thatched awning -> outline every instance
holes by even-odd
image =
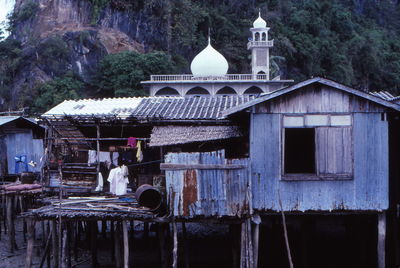
[[[153,128],[150,140],[150,146],[164,146],[189,143],[206,141],[219,140],[243,136],[242,132],[240,131],[239,127],[235,126],[155,126]]]

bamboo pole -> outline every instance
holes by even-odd
[[[186,226],[184,222],[182,222],[182,226],[183,244],[184,255],[185,263],[185,268],[190,268],[189,249],[187,241],[187,237]]]

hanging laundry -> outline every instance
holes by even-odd
[[[89,150],[88,153],[88,165],[97,163],[97,152],[94,150]]]
[[[107,165],[108,169],[110,169],[112,161],[111,163],[111,161],[110,152],[106,152],[100,151],[99,154],[99,162],[103,162]]]
[[[113,152],[112,155],[112,163],[114,166],[118,166],[118,162],[119,154],[118,152]]]
[[[129,164],[133,162],[132,151],[124,151],[126,152],[122,152],[121,157],[122,164]]]
[[[128,174],[128,168],[124,165],[121,167],[117,167],[111,170],[109,176],[107,180],[108,181],[110,182],[110,192],[116,195],[123,195],[127,193],[127,184],[129,183]]]
[[[102,191],[103,189],[103,185],[104,185],[103,181],[103,177],[101,173],[99,171],[98,176],[98,183],[96,188],[95,191]]]
[[[137,162],[141,162],[143,159],[142,147],[142,143],[143,142],[139,141],[137,143],[137,149],[136,156]]]
[[[133,148],[135,148],[137,145],[137,139],[134,137],[130,137],[129,136],[127,145]]]

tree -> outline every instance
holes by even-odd
[[[78,99],[83,91],[85,86],[85,84],[74,76],[72,73],[68,73],[62,77],[56,79],[45,83],[40,86],[37,90],[37,96],[33,103],[33,107],[32,108],[33,112],[43,112],[60,103],[65,100],[72,99]]]
[[[171,59],[164,52],[154,52],[145,54],[141,54],[131,51],[127,51],[108,55],[101,61],[97,77],[94,82],[97,89],[96,96],[111,97],[116,96],[120,97],[125,96],[141,96],[146,95],[140,82],[149,79],[150,74],[159,74],[174,73],[175,68]]]

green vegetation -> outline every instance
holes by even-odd
[[[37,96],[33,103],[32,108],[32,112],[44,112],[50,108],[61,102],[65,100],[72,99],[77,99],[82,96],[82,92],[85,86],[86,85],[71,73],[67,73],[67,74],[61,77],[45,83],[37,88]]]
[[[97,87],[96,95],[105,96],[116,96],[120,97],[131,96],[143,96],[145,94],[139,81],[147,80],[151,74],[157,74],[174,73],[175,69],[173,63],[165,53],[160,52],[156,52],[145,54],[141,54],[130,51],[120,53],[107,55],[100,64],[97,78],[94,80]]]
[[[136,96],[145,94],[139,81],[149,79],[150,74],[188,73],[191,59],[206,46],[209,28],[213,45],[228,59],[230,73],[250,73],[250,53],[245,47],[250,34],[249,29],[257,16],[259,7],[270,28],[270,39],[274,39],[275,46],[271,52],[271,76],[279,75],[299,81],[315,76],[323,76],[362,90],[387,90],[400,96],[400,1],[382,0],[366,0],[362,1],[344,0],[333,1],[325,0],[206,0],[202,1],[186,0],[175,1],[169,0],[89,0],[92,4],[92,23],[96,25],[105,6],[125,13],[126,23],[119,26],[143,44],[150,53],[121,52],[103,57],[105,52],[95,30],[79,34],[71,32],[62,36],[50,36],[45,39],[25,40],[23,45],[18,41],[9,38],[2,40],[0,35],[0,103],[9,101],[17,84],[29,93],[30,100],[22,101],[21,105],[34,105],[36,111],[42,111],[65,98],[88,97]],[[18,32],[24,31],[19,24],[28,27],[33,22],[39,7],[33,1],[27,1],[18,12],[10,15],[10,30]],[[78,54],[82,52],[76,47],[84,47],[92,65],[88,77],[71,73]],[[42,84],[30,83],[29,74],[34,69],[44,77],[37,80]],[[41,82],[55,78],[52,82]]]
[[[8,18],[9,22],[8,31],[12,31],[15,30],[19,23],[25,22],[26,21],[35,17],[39,8],[39,4],[32,1],[27,1],[19,10],[18,12],[15,12],[11,14]]]

